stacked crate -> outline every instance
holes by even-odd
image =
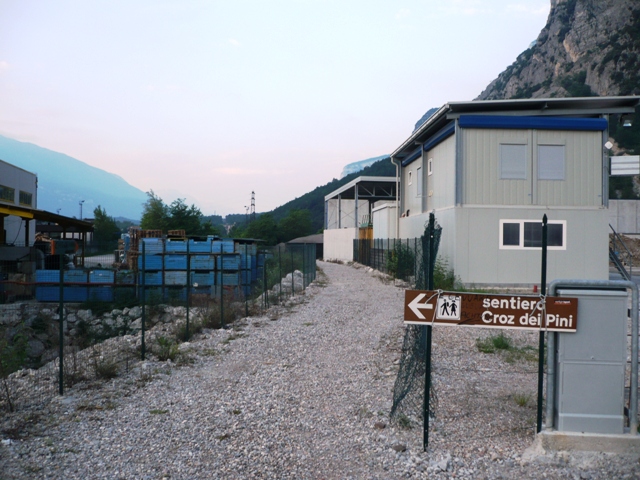
[[[137,264],[139,275],[138,282],[141,286],[144,280],[146,293],[162,297],[162,288],[164,281],[163,277],[164,243],[162,238],[152,237],[141,237],[140,252]]]
[[[183,300],[186,298],[187,272],[188,263],[187,256],[188,241],[183,238],[170,238],[165,241],[165,251],[163,264],[164,268],[164,283],[165,287],[164,294],[166,300]]]
[[[213,238],[204,238],[194,239],[189,239],[189,245],[190,263],[189,268],[190,272],[189,285],[189,291],[193,293],[210,295],[216,283],[215,272],[216,261],[213,252]]]

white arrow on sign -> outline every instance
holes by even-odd
[[[425,320],[425,316],[419,311],[422,309],[429,309],[433,310],[433,305],[429,303],[420,303],[423,298],[427,295],[422,293],[416,296],[409,304],[408,306],[419,319]]]

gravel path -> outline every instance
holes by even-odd
[[[235,329],[207,331],[182,347],[183,364],[152,361],[139,363],[127,374],[100,385],[78,386],[36,412],[20,412],[4,418],[5,433],[12,421],[28,425],[10,438],[5,434],[0,447],[0,479],[241,479],[250,478],[289,479],[499,478],[640,478],[638,459],[600,454],[544,455],[525,463],[522,451],[533,442],[535,399],[528,401],[535,381],[530,361],[519,359],[515,366],[499,355],[480,354],[474,345],[479,329],[434,328],[434,378],[439,400],[428,453],[422,452],[421,429],[395,427],[388,418],[402,339],[403,290],[369,269],[319,262],[324,274],[289,306],[238,322]],[[513,340],[523,348],[534,338],[525,334]],[[523,407],[513,398],[516,393],[526,400]]]

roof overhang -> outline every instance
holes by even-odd
[[[0,204],[0,215],[5,215],[16,216],[28,220],[37,220],[54,223],[66,228],[73,228],[77,231],[84,232],[88,232],[93,231],[93,226],[91,223],[41,210],[18,206],[4,204]]]
[[[395,199],[396,177],[368,176],[361,176],[346,184],[325,196],[325,201],[340,197],[342,199],[356,199],[356,187],[358,190],[358,198],[373,201]]]
[[[458,102],[450,102],[444,105],[436,112],[391,154],[392,160],[402,160],[412,153],[417,145],[421,145],[430,139],[437,132],[463,115],[530,116],[566,116],[588,118],[596,118],[603,115],[614,114],[633,113],[640,102],[640,96],[626,96],[622,97],[587,97],[523,99]]]

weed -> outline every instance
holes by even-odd
[[[220,435],[216,437],[219,441],[225,440],[229,438],[230,438],[231,435],[227,433]]]
[[[406,429],[410,429],[412,425],[411,426],[411,421],[405,414],[401,413],[397,416],[397,422],[400,427]]]
[[[239,409],[235,409],[231,412],[235,415],[237,415],[241,414],[241,410]]]
[[[118,366],[115,360],[106,356],[95,346],[92,346],[91,359],[95,377],[101,379],[111,379],[117,377],[118,373]]]
[[[164,336],[160,336],[156,338],[156,345],[153,349],[153,353],[157,356],[160,361],[166,361],[168,360],[175,361],[175,360],[179,354],[179,345],[169,338]]]
[[[158,415],[170,413],[169,412],[168,410],[158,409],[153,409],[148,412],[153,415]]]
[[[498,352],[502,353],[504,360],[508,363],[513,364],[523,360],[526,361],[538,361],[538,352],[536,348],[531,346],[527,346],[519,347],[515,346],[510,338],[501,332],[500,334],[487,337],[482,339],[480,338],[476,339],[476,345],[479,351],[483,353],[494,353]]]
[[[304,322],[303,325],[306,326],[312,326],[315,324],[312,322]]]
[[[483,339],[476,339],[476,345],[479,351],[483,353],[494,353],[499,350],[510,350],[514,347],[512,347],[511,339],[504,334],[505,333],[500,332],[496,337],[492,335]]]
[[[522,393],[516,393],[512,396],[514,400],[518,406],[523,407],[527,406],[532,398],[530,394]]]

